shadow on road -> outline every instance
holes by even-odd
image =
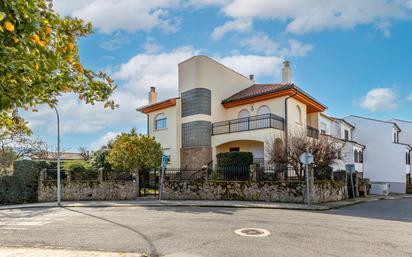
[[[158,253],[156,248],[152,241],[144,234],[141,232],[133,228],[123,224],[101,217],[87,213],[69,208],[67,207],[62,207],[62,208],[67,210],[73,212],[91,217],[97,219],[110,223],[128,230],[141,237],[147,244],[149,248],[149,256],[151,257],[155,257],[159,256],[159,253]]]
[[[322,212],[321,213],[336,215],[342,215],[347,216],[368,218],[388,220],[395,221],[408,222],[412,222],[412,199],[398,199],[396,200],[382,200],[364,203],[347,207],[346,208],[338,209]]]

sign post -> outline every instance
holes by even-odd
[[[159,200],[162,200],[163,194],[164,181],[165,171],[166,166],[169,161],[169,156],[167,155],[162,155],[161,168],[161,178],[160,185]]]
[[[311,204],[311,190],[308,166],[314,162],[314,158],[313,155],[308,152],[304,152],[300,157],[300,162],[304,164],[305,166],[306,181],[307,191],[307,203],[309,207]]]
[[[357,198],[356,197],[354,184],[353,177],[353,173],[355,173],[355,168],[354,164],[349,164],[345,165],[346,170],[349,174],[350,175],[350,179],[352,195],[353,199]]]

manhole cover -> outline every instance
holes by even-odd
[[[270,234],[270,232],[264,229],[258,228],[243,228],[233,231],[237,234],[241,236],[252,237],[262,237],[269,236]]]

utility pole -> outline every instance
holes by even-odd
[[[56,111],[57,123],[57,205],[60,206],[61,206],[61,181],[60,162],[60,122],[59,115],[58,111],[56,107],[54,107],[55,113]]]

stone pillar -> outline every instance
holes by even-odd
[[[257,171],[257,166],[256,164],[252,164],[251,166],[250,164],[250,177],[252,181],[256,182],[258,180],[257,176],[258,178]]]

